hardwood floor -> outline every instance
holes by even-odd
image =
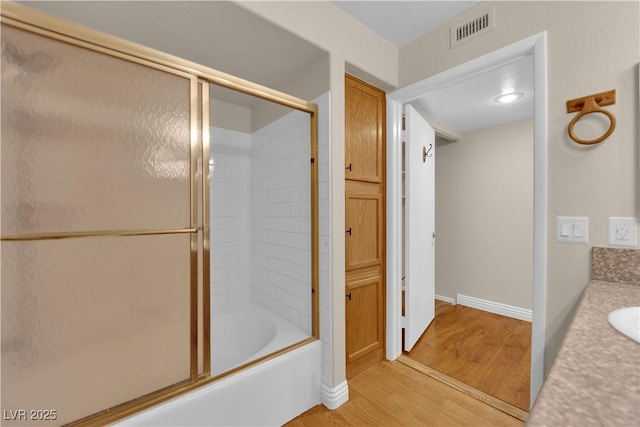
[[[453,378],[413,360],[404,355],[400,355],[396,360],[416,370],[458,390],[503,412],[524,422],[528,412],[521,409],[513,405],[488,394],[461,382]]]
[[[333,412],[320,404],[285,425],[291,427],[362,426],[404,425],[409,426],[522,426],[524,416],[529,406],[529,381],[531,332],[530,323],[462,306],[436,301],[435,319],[410,353],[393,362],[383,361],[349,380],[350,400]]]
[[[452,306],[437,300],[435,319],[411,351],[406,356],[413,360],[526,411],[529,409],[531,323],[459,305]]]
[[[444,312],[445,311],[452,307],[452,304],[450,303],[439,300],[435,300],[435,305],[434,318],[438,316]]]
[[[522,426],[523,422],[504,413],[458,390],[398,362],[383,361],[356,376],[349,381],[349,401],[332,412],[320,404],[285,425],[291,427],[359,426],[388,426],[393,425],[416,426]]]

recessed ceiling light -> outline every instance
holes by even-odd
[[[500,103],[511,103],[524,96],[524,94],[520,92],[510,92],[512,93],[507,93],[499,96],[494,99],[495,102]]]

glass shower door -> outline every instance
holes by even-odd
[[[74,40],[2,24],[2,106],[1,153],[2,406],[5,424],[39,425],[68,423],[157,391],[189,382],[198,375],[193,309],[197,275],[196,251],[195,184],[197,79],[193,76]]]
[[[172,56],[30,10],[10,1],[0,7],[2,55],[1,72],[0,186],[1,371],[2,425],[107,425],[319,338],[318,196],[317,107],[312,103]],[[275,314],[300,327],[302,335],[265,347],[226,368],[219,364],[212,370],[211,350],[228,348],[214,330],[212,301],[222,302],[215,275],[224,267],[247,268],[246,264],[224,262],[238,247],[237,226],[225,230],[219,216],[211,225],[211,215],[237,216],[238,206],[220,204],[221,192],[235,192],[238,182],[230,180],[231,187],[219,189],[220,173],[234,164],[218,164],[217,175],[209,161],[211,136],[219,144],[211,150],[219,155],[229,141],[220,139],[220,119],[230,117],[208,109],[222,100],[209,100],[211,86],[235,92],[226,105],[237,112],[239,97],[245,97],[241,110],[250,109],[252,165],[250,202],[256,209],[244,209],[246,233],[262,240],[244,250],[255,254],[257,277],[268,271],[269,281],[233,283],[244,287],[241,295],[268,306],[272,300]]]

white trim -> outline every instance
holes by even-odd
[[[542,386],[544,378],[544,361],[546,324],[547,270],[548,186],[547,178],[548,174],[547,141],[548,132],[547,123],[548,118],[547,105],[547,36],[545,31],[536,35],[533,50],[534,56],[534,203],[533,281],[531,368],[530,402],[532,406]]]
[[[398,171],[399,159],[397,153],[401,146],[400,135],[397,130],[402,111],[402,105],[416,100],[432,89],[472,75],[521,56],[533,54],[534,60],[534,207],[532,335],[531,356],[531,378],[530,401],[534,402],[543,383],[546,317],[547,257],[547,199],[548,195],[547,182],[547,32],[542,32],[502,48],[388,94],[387,99],[387,210],[388,218],[387,241],[387,358],[393,360],[401,354],[401,341],[402,333],[400,321],[401,299],[401,259],[399,255],[401,232],[398,211],[401,207],[400,194],[397,189],[401,182],[401,177]]]
[[[456,299],[436,294],[435,297],[436,301],[437,300],[443,301],[454,305],[456,304]]]
[[[387,96],[387,139],[386,152],[387,156],[386,165],[386,196],[387,200],[386,213],[387,217],[386,246],[387,269],[386,274],[386,356],[387,360],[393,360],[402,354],[402,273],[402,205],[401,201],[402,193],[402,178],[401,174],[402,146],[402,104]]]
[[[340,384],[332,388],[322,383],[321,392],[321,401],[328,409],[332,410],[336,409],[343,404],[348,401],[349,397],[348,388],[348,384],[346,380]]]
[[[460,294],[457,294],[456,300],[458,304],[469,307],[497,314],[525,321],[532,322],[532,310],[486,300]]]

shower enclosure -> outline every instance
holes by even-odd
[[[318,339],[317,110],[316,105],[211,69],[43,15],[21,6],[2,2],[2,102],[1,161],[2,405],[4,422],[17,425],[106,424]]]
[[[213,305],[212,327],[212,374],[216,374],[269,353],[269,349],[290,346],[312,335],[312,298],[311,287],[312,265],[311,218],[310,143],[311,123],[307,113],[217,86],[211,86],[212,122],[210,128],[211,154],[209,162],[211,209],[211,289]]]

